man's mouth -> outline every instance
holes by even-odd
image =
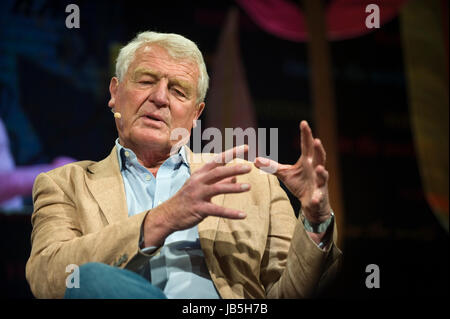
[[[155,114],[146,114],[142,116],[145,119],[151,120],[151,122],[159,122],[161,124],[165,123],[164,119],[160,116]]]
[[[148,115],[144,117],[157,121],[163,121],[155,117],[151,116],[148,116]]]

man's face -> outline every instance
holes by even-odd
[[[193,62],[184,60],[177,60],[171,57],[164,48],[157,45],[144,45],[136,51],[135,59],[131,62],[125,75],[123,81],[119,82],[115,77],[111,79],[110,88],[111,98],[108,105],[121,113],[121,119],[115,119],[121,145],[131,148],[140,147],[168,152],[178,140],[171,140],[171,132],[177,128],[184,128],[190,132],[194,121],[199,117],[204,107],[204,103],[196,104],[197,97],[197,89],[199,73],[197,65]]]

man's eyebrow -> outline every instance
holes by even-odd
[[[133,79],[136,79],[137,76],[144,75],[150,75],[160,79],[161,75],[159,72],[151,70],[152,69],[141,67],[138,68],[136,68],[133,73]]]

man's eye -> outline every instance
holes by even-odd
[[[180,96],[182,97],[186,97],[186,96],[181,90],[175,89],[174,88],[175,93]]]
[[[155,83],[153,81],[147,80],[143,80],[138,82],[141,84],[148,85]]]

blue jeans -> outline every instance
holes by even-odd
[[[80,266],[79,271],[80,277],[79,288],[67,288],[65,293],[64,298],[69,299],[167,299],[163,292],[158,288],[154,286],[147,280],[143,277],[131,271],[110,266],[105,264],[92,262]]]

